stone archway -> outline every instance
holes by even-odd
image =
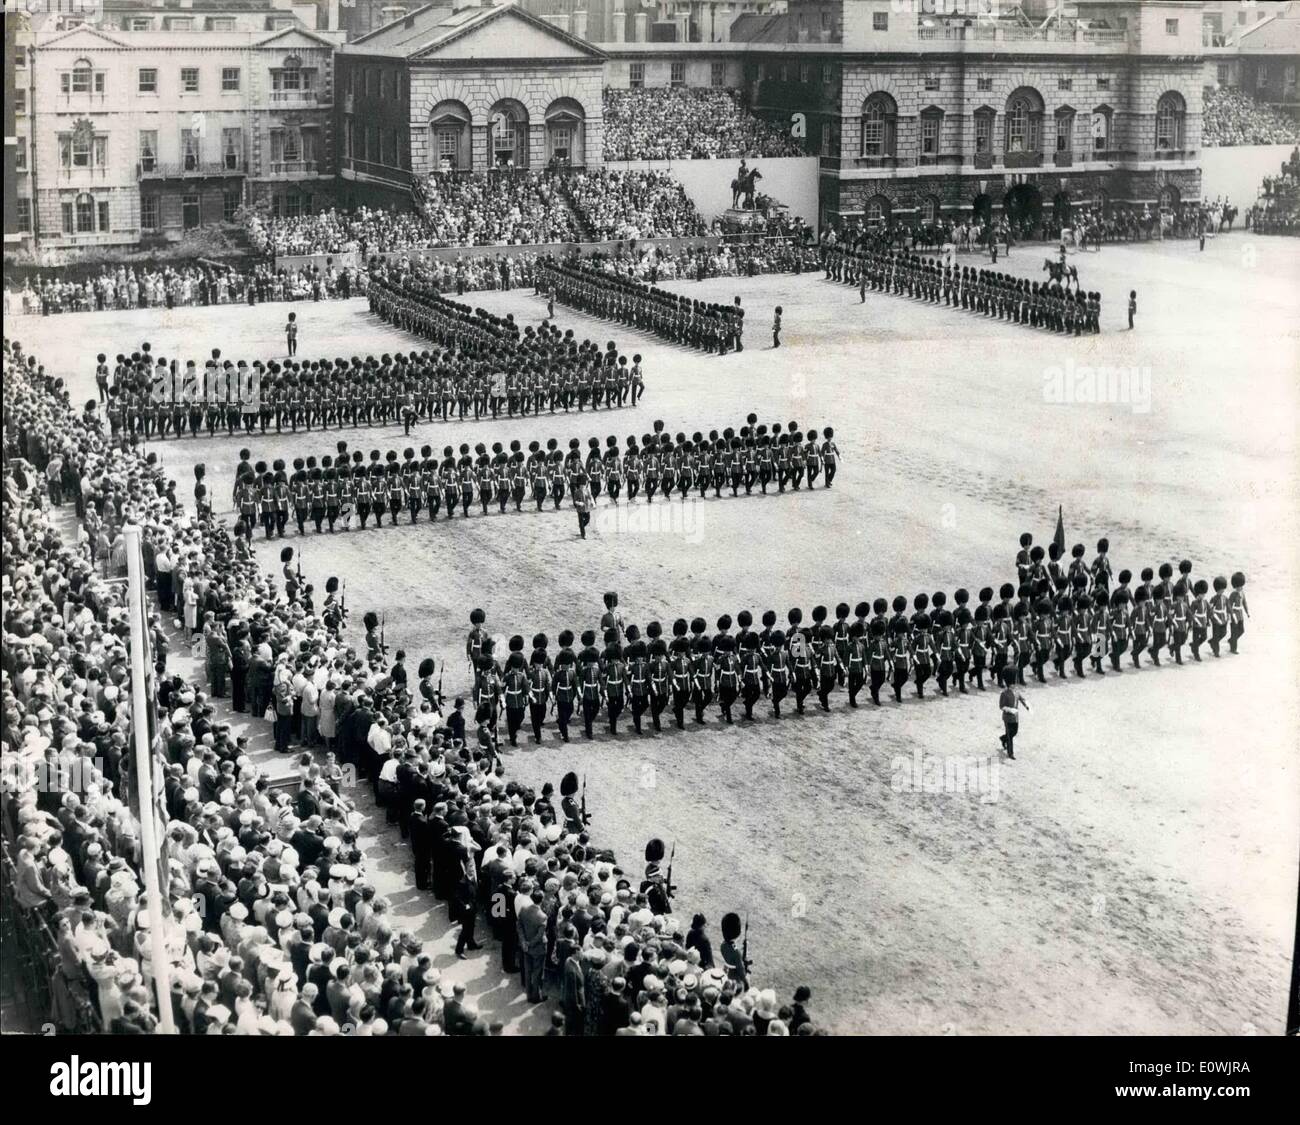
[[[585,137],[586,111],[579,102],[569,97],[562,97],[552,102],[545,112],[546,140],[546,158],[548,165],[558,167],[581,167],[585,162]]]
[[[448,172],[469,170],[471,166],[471,114],[463,102],[448,99],[438,103],[430,114],[429,125],[429,170]]]

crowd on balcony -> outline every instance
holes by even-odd
[[[1300,123],[1252,97],[1243,91],[1228,86],[1206,91],[1203,106],[1202,131],[1203,142],[1207,147],[1270,144],[1288,144],[1300,141]]]
[[[708,227],[680,183],[667,172],[649,171],[617,171],[602,169],[575,173],[566,179],[566,187],[573,205],[596,241],[631,239],[698,236],[708,233]]]
[[[720,88],[671,87],[661,88],[605,89],[603,102],[604,160],[685,159],[805,156],[802,146],[784,129],[750,113],[735,90]]]
[[[1258,233],[1265,234],[1300,235],[1300,147],[1296,148],[1288,160],[1282,167],[1278,176],[1266,177],[1261,186],[1259,197],[1249,212],[1248,223]]]
[[[500,756],[467,738],[459,707],[446,708],[437,691],[408,687],[400,652],[390,662],[381,646],[348,644],[346,612],[330,591],[317,608],[311,587],[286,565],[279,583],[200,498],[189,513],[156,457],[107,439],[94,401],[80,408],[35,359],[6,337],[3,345],[4,471],[3,635],[0,687],[6,910],[20,911],[27,953],[49,971],[50,1021],[61,1030],[151,1033],[160,1027],[139,823],[131,807],[133,720],[125,526],[141,528],[162,777],[166,871],[162,943],[171,980],[170,1011],[181,1033],[256,1035],[489,1035],[499,1032],[443,974],[370,881],[344,767],[352,766],[407,836],[430,843],[432,864],[415,889],[447,902],[461,929],[460,952],[482,947],[472,936],[490,890],[506,893],[510,915],[487,914],[505,972],[524,972],[530,1001],[553,999],[552,1034],[812,1034],[811,991],[801,987],[787,1004],[716,959],[702,915],[687,926],[624,878],[614,856],[556,814],[553,787],[532,790],[506,778]],[[295,762],[296,785],[276,787],[253,761],[248,736],[232,734],[229,707],[275,725],[277,747]],[[171,646],[193,642],[202,655],[201,671],[182,676],[171,661]]]

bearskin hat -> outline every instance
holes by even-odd
[[[558,634],[557,641],[561,648],[566,648],[570,646],[574,643],[574,635],[572,631],[568,629],[564,629]]]
[[[1076,543],[1071,550],[1072,557],[1077,558],[1083,558],[1086,552],[1085,546],[1081,543]]]
[[[793,608],[788,611],[787,618],[790,625],[796,627],[800,625],[803,619],[802,610],[799,608]]]
[[[1033,541],[1032,533],[1022,533],[1019,538],[1019,543],[1021,548],[1026,549],[1030,547]]]
[[[919,593],[914,597],[912,602],[914,610],[918,612],[926,610],[929,605],[929,596],[924,593]]]

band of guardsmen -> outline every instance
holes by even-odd
[[[1237,653],[1249,613],[1243,572],[1212,582],[1193,578],[1191,561],[1179,562],[1177,579],[1171,563],[1143,569],[1136,590],[1129,570],[1121,570],[1112,590],[1108,540],[1102,539],[1091,567],[1084,562],[1084,545],[1076,544],[1068,570],[1060,565],[1060,545],[1051,546],[1053,568],[1044,564],[1042,548],[1029,548],[1024,580],[1018,585],[979,589],[973,610],[968,589],[947,593],[916,594],[910,604],[904,595],[835,606],[815,606],[806,625],[801,608],[789,609],[783,629],[774,610],[763,611],[757,631],[749,609],[723,616],[711,635],[704,617],[675,619],[668,637],[660,621],[624,625],[615,592],[607,593],[599,631],[584,630],[576,653],[573,630],[563,629],[553,658],[546,634],[536,634],[526,659],[522,634],[511,637],[505,665],[498,663],[482,609],[472,610],[465,652],[473,673],[477,721],[495,726],[503,709],[512,746],[528,712],[535,741],[541,741],[543,722],[551,712],[565,742],[576,711],[588,739],[602,712],[613,736],[626,709],[637,734],[645,733],[644,718],[660,732],[666,710],[682,730],[688,710],[699,725],[715,702],[725,723],[752,719],[760,698],[770,700],[774,718],[791,695],[800,715],[810,694],[829,712],[832,693],[844,687],[851,708],[865,689],[877,707],[887,686],[898,704],[909,681],[920,699],[932,678],[940,695],[985,688],[986,674],[1000,684],[1026,684],[1026,671],[1043,684],[1050,663],[1058,679],[1086,678],[1085,661],[1096,675],[1121,672],[1125,653],[1137,669],[1145,652],[1158,667],[1164,654],[1181,666],[1185,646],[1198,663],[1206,643],[1215,657]]]
[[[354,511],[363,530],[372,514],[378,527],[386,514],[394,526],[404,510],[413,525],[423,510],[435,521],[442,510],[450,520],[458,505],[465,517],[477,501],[484,515],[494,501],[503,514],[512,502],[517,513],[530,498],[540,512],[548,499],[556,511],[568,497],[606,495],[612,503],[677,496],[684,501],[694,490],[704,499],[711,488],[718,499],[725,487],[734,496],[775,488],[778,493],[833,484],[840,458],[832,426],[803,432],[797,422],[764,424],[752,413],[740,428],[668,435],[661,420],[654,423],[652,434],[628,435],[622,447],[617,436],[587,438],[585,455],[581,439],[571,438],[566,451],[555,438],[529,441],[526,453],[521,440],[471,445],[445,446],[439,460],[430,445],[398,451],[352,451],[340,440],[336,454],[295,458],[290,473],[283,460],[251,462],[251,451],[242,449],[235,476],[234,503],[239,515],[237,533],[249,541],[259,523],[267,538],[284,536],[291,517],[302,535],[310,523],[319,534],[327,524],[330,533]]]
[[[548,257],[538,263],[535,271],[537,292],[548,296],[548,313],[554,316],[553,305],[556,300],[587,314],[617,321],[652,333],[664,339],[711,353],[726,354],[728,350],[743,351],[744,312],[738,301],[733,305],[706,302],[659,288],[648,283],[612,276],[599,268],[597,259],[581,259],[562,263]]]
[[[1100,333],[1101,293],[1069,290],[1056,281],[1042,283],[993,270],[945,264],[937,258],[886,251],[832,247],[825,251],[826,278],[858,287],[865,300],[866,290],[907,296],[1029,326],[1077,336]]]

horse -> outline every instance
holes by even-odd
[[[744,196],[744,209],[754,209],[755,182],[763,178],[761,172],[756,168],[732,180],[731,185],[733,196],[733,209],[739,208],[740,197]]]
[[[1051,259],[1045,259],[1042,272],[1047,271],[1052,282],[1063,283],[1067,289],[1072,281],[1076,289],[1080,286],[1077,267],[1073,265],[1059,262]]]
[[[1225,206],[1222,212],[1219,227],[1220,232],[1226,227],[1230,233],[1234,223],[1239,213],[1239,208],[1231,206]]]

